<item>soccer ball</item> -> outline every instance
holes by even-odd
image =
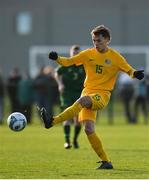
[[[13,112],[15,113],[10,114],[7,120],[7,123],[10,129],[16,132],[22,131],[26,126],[27,125],[27,121],[26,118],[22,113],[18,112]]]

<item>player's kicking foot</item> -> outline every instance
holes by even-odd
[[[54,119],[51,117],[49,115],[44,107],[40,108],[42,109],[38,108],[38,110],[41,116],[41,120],[43,121],[45,128],[49,129],[49,128],[53,126],[52,123]]]
[[[101,169],[113,169],[113,166],[111,162],[105,161],[100,161],[97,163],[101,163],[101,165],[95,169],[98,169],[96,170]]]

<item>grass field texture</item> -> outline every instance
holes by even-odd
[[[48,130],[44,129],[39,122],[29,126],[21,132],[12,132],[6,125],[0,126],[0,179],[9,178],[16,178],[20,179],[27,178],[65,179],[111,179],[116,178],[120,179],[124,178],[131,179],[140,178],[149,179],[149,125],[145,125],[141,123],[137,125],[128,125],[124,123],[115,123],[115,125],[109,125],[106,123],[98,123],[96,128],[97,134],[101,136],[104,145],[114,165],[114,170],[94,170],[99,165],[96,163],[99,159],[93,151],[90,146],[83,130],[82,131],[79,138],[80,147],[78,150],[74,149],[66,150],[63,147],[64,139],[62,126],[58,125]]]

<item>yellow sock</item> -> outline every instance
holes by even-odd
[[[100,139],[96,134],[97,133],[93,133],[87,136],[90,143],[92,147],[96,153],[101,159],[103,161],[110,161],[103,148],[103,147],[102,143]]]
[[[77,115],[79,115],[77,114],[81,111],[82,107],[81,104],[80,104],[77,102],[74,103],[74,104],[66,109],[61,113],[57,116],[53,117],[54,118],[53,123],[53,125],[57,124],[66,120],[71,119]]]

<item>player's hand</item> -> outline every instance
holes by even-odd
[[[140,71],[135,71],[134,73],[134,77],[140,80],[142,80],[144,77],[144,70],[138,70]]]
[[[57,52],[51,51],[49,54],[49,59],[56,60],[58,59],[58,56]]]

